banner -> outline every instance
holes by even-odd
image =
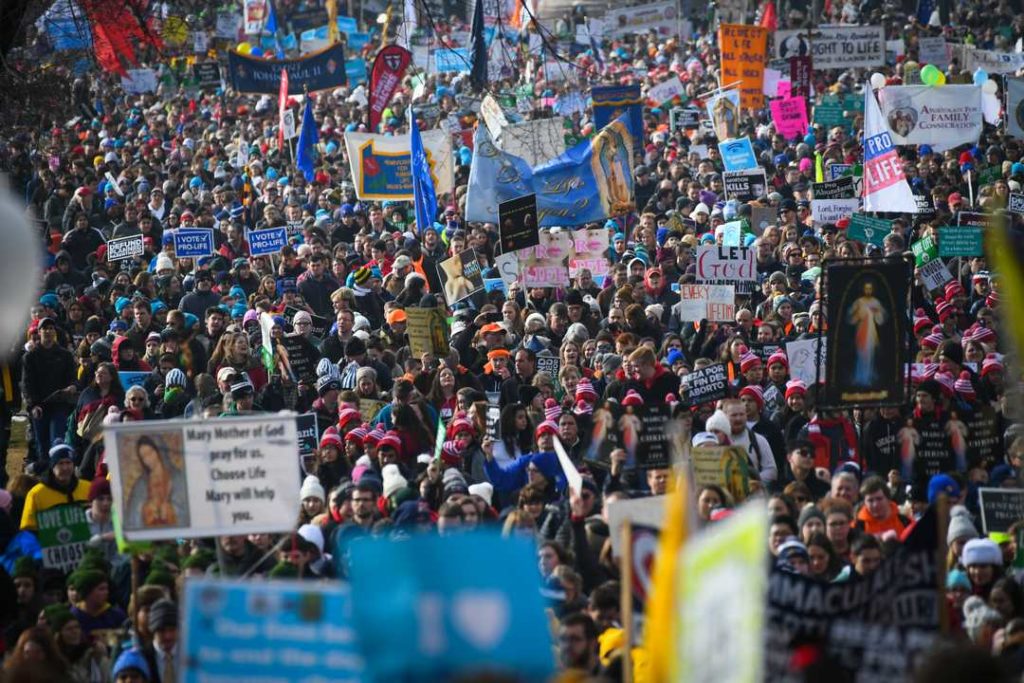
[[[827,266],[827,318],[830,328],[827,337],[827,368],[823,402],[827,405],[870,406],[902,404],[905,392],[907,329],[907,297],[912,275],[908,265],[901,261],[885,261],[852,265],[837,263]]]
[[[591,88],[594,128],[599,131],[626,112],[629,126],[634,138],[639,139],[643,137],[643,101],[639,84],[624,86],[595,86]]]
[[[944,226],[939,228],[938,236],[939,258],[945,258],[965,256],[969,257],[985,255],[983,228],[975,226]]]
[[[828,583],[776,568],[769,576],[767,620],[765,627],[765,666],[762,680],[790,680],[793,674],[792,663],[798,649],[811,645],[823,647],[822,657],[842,670],[835,675],[844,680],[898,681],[912,679],[912,667],[935,642],[939,629],[939,610],[947,604],[937,591],[941,577],[945,577],[945,566],[936,564],[937,517],[934,507],[929,507],[902,545],[868,577],[853,576],[846,582]]]
[[[1024,489],[1014,488],[998,488],[980,487],[978,491],[979,506],[981,510],[982,527],[985,535],[995,532],[1007,533],[1012,525],[1024,518]]]
[[[340,560],[348,557],[355,628],[362,643],[362,655],[369,669],[366,681],[433,681],[471,679],[482,671],[513,671],[522,680],[543,681],[553,673],[552,642],[545,611],[534,541],[521,535],[503,539],[498,533],[477,532],[441,536],[434,534],[412,534],[400,544],[386,538],[363,538],[350,542],[348,553],[339,547],[334,554]]]
[[[1006,78],[1006,134],[1024,140],[1024,78]]]
[[[410,52],[404,48],[397,45],[388,45],[378,52],[372,67],[370,81],[369,129],[377,132],[382,112],[390,101],[395,91],[399,86],[412,56]]]
[[[345,142],[349,157],[357,197],[362,200],[385,200],[414,201],[411,166],[411,138],[409,134],[389,136],[367,133],[345,132]],[[421,136],[431,170],[435,191],[438,196],[451,192],[453,188],[453,162],[450,137],[443,131],[435,129],[421,132]]]
[[[107,463],[110,469],[114,508],[122,521],[124,536],[129,540],[151,540],[205,537],[232,534],[291,532],[294,528],[294,514],[300,503],[297,433],[294,415],[263,415],[210,421],[194,420],[130,422],[107,425],[104,434]]]
[[[522,121],[505,126],[497,139],[497,147],[506,153],[522,159],[532,168],[553,160],[566,151],[565,118],[560,116],[550,118]]]
[[[949,66],[950,60],[948,47],[944,36],[918,36],[918,61],[922,64],[932,64],[941,70],[945,70]]]
[[[42,551],[43,566],[49,569],[56,569],[66,573],[73,571],[84,557],[89,541],[92,536],[84,508],[77,503],[59,505],[36,513],[37,535]]]
[[[698,247],[696,269],[697,282],[705,284],[722,284],[755,283],[757,279],[757,273],[755,251],[749,247],[729,247],[703,244]],[[739,286],[736,291],[744,291]]]
[[[342,582],[316,582],[293,580],[255,581],[231,581],[192,576],[185,581],[180,651],[177,661],[180,668],[178,679],[184,683],[197,683],[210,680],[258,680],[271,671],[280,680],[300,681],[319,680],[364,681],[366,665],[360,651],[360,636],[352,621],[352,587]]]
[[[877,102],[870,88],[865,88],[863,192],[865,211],[885,211],[917,213],[917,203],[904,174],[902,163],[896,152],[892,137],[888,131]]]
[[[113,262],[138,257],[144,253],[144,237],[140,234],[111,240],[106,243],[107,248],[106,261]]]
[[[158,78],[155,70],[147,68],[127,69],[127,76],[121,78],[121,84],[124,91],[129,94],[138,94],[151,93],[156,91],[158,84]]]
[[[741,104],[743,108],[755,109],[763,106],[764,98],[762,91],[767,44],[768,31],[765,27],[731,24],[719,24],[718,41],[721,57],[720,86],[727,87],[740,82]]]
[[[807,133],[808,127],[807,104],[805,99],[801,97],[789,97],[791,98],[771,100],[770,105],[773,121],[778,132],[789,141],[797,138],[801,138]]]
[[[537,245],[539,241],[539,232],[537,224],[537,205],[535,193],[503,202],[499,206],[499,237],[502,252],[511,252]]]
[[[683,376],[681,392],[684,405],[691,407],[719,400],[727,396],[729,379],[724,363],[715,363],[699,370],[695,370]]]
[[[1024,53],[1020,52],[1008,53],[977,49],[967,45],[957,46],[963,56],[961,62],[966,73],[973,73],[980,68],[991,75],[1004,74],[1011,74],[1024,67]]]
[[[406,309],[407,319],[406,333],[409,337],[411,352],[417,359],[427,352],[441,358],[449,353],[448,336],[448,326],[445,314],[441,309],[413,307]]]
[[[647,100],[652,106],[659,107],[678,98],[685,99],[685,87],[677,75],[658,83],[649,89],[647,93]]]
[[[448,304],[450,306],[471,296],[478,291],[483,289],[482,273],[475,249],[469,248],[437,264],[437,271],[442,284],[443,293]]]
[[[807,36],[807,31],[802,29],[777,31],[774,35],[775,45],[775,57],[781,59],[811,55],[814,69],[819,70],[880,66],[885,65],[885,38],[883,26],[830,26],[814,28],[811,40]]]
[[[212,255],[215,251],[215,242],[212,228],[177,228],[173,233],[175,256],[179,258],[200,258]]]
[[[980,86],[968,85],[947,85],[940,87],[922,86],[889,86],[880,91],[880,104],[883,117],[896,145],[930,145],[937,153],[965,144],[976,144],[983,128],[982,92]]]
[[[445,47],[434,50],[431,55],[434,65],[434,72],[439,73],[461,73],[470,71],[469,52],[468,48],[449,48]]]
[[[248,231],[248,240],[251,256],[259,256],[278,253],[288,242],[287,227],[282,227],[284,226],[257,230]]]
[[[691,449],[690,455],[693,471],[694,485],[698,487],[712,485],[720,486],[738,503],[744,501],[749,495],[750,469],[748,455],[743,448],[730,446],[702,446]]]
[[[813,199],[852,199],[857,197],[854,176],[846,176],[830,180],[812,184],[812,195]]]
[[[607,257],[610,244],[610,235],[608,230],[604,228],[586,228],[573,231],[573,253],[569,259],[569,274],[571,278],[577,278],[583,269],[589,270],[592,276],[596,278],[608,275],[610,271],[610,264]]]
[[[724,141],[736,138],[739,134],[739,122],[741,118],[740,105],[740,89],[733,88],[726,90],[720,91],[706,99],[705,106],[715,134],[719,141]]]
[[[286,69],[289,79],[288,94],[293,95],[342,87],[347,83],[345,65],[345,43],[339,43],[330,46],[322,51],[305,55],[298,59],[284,60],[267,59],[241,55],[234,51],[228,51],[228,68],[232,86],[237,92],[274,95],[278,94],[281,69]]]
[[[728,199],[735,199],[741,202],[754,201],[766,195],[766,189],[767,185],[765,171],[762,167],[740,171],[727,171],[722,174],[725,194]]]
[[[573,233],[567,230],[559,229],[557,230],[544,230],[539,233],[539,245],[517,252],[521,282],[524,287],[568,287],[569,283],[568,261],[574,252]]]
[[[679,320],[685,322],[698,322],[702,320],[713,322],[733,322],[735,318],[735,287],[731,285],[703,285],[681,284],[679,291],[680,297]]]
[[[646,34],[652,31],[666,38],[679,32],[679,18],[678,4],[672,0],[665,2],[661,2],[618,8],[609,6],[605,15],[606,37],[614,39],[624,37],[636,33]]]
[[[743,137],[738,139],[719,142],[718,145],[725,170],[731,172],[757,168],[758,164],[750,138]]]

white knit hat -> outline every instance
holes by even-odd
[[[468,487],[469,493],[472,495],[478,495],[486,501],[488,505],[492,505],[492,499],[494,490],[493,485],[488,482],[482,482],[480,483],[474,484]]]
[[[408,485],[408,481],[403,477],[399,470],[398,466],[392,463],[385,466],[382,471],[383,491],[384,498],[387,498]]]
[[[308,475],[303,482],[300,491],[300,501],[312,497],[320,499],[322,501],[326,501],[325,492],[323,487],[318,478],[314,475]]]

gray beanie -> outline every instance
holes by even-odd
[[[970,540],[980,537],[975,526],[966,510],[960,513],[954,510],[949,522],[947,534],[947,544],[952,545],[956,539],[965,539]]]
[[[826,521],[825,517],[821,510],[814,506],[806,506],[800,513],[798,521],[798,528],[802,531],[803,525],[812,519],[818,519],[824,524]]]

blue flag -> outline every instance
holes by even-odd
[[[525,160],[499,150],[493,142],[486,126],[481,122],[478,126],[474,136],[474,151],[471,164],[466,205],[466,220],[471,221],[498,223],[499,217],[498,205],[505,201],[533,193],[532,178],[532,170]]]
[[[298,145],[296,166],[302,170],[307,182],[311,182],[315,175],[314,147],[318,142],[318,132],[316,123],[312,111],[311,100],[307,95],[301,126]]]
[[[410,115],[411,151],[411,168],[413,183],[415,214],[417,231],[421,233],[427,227],[432,226],[437,214],[437,200],[431,170],[412,108],[408,110]]]
[[[268,12],[264,27],[264,31],[272,36],[274,41],[275,54],[278,59],[285,59],[285,54],[277,35],[278,29],[278,25],[273,0],[268,0],[267,7]]]
[[[470,44],[470,59],[471,65],[470,82],[473,87],[480,91],[486,90],[488,83],[487,46],[485,38],[484,25],[483,0],[476,0],[475,8],[471,27]]]
[[[927,26],[935,9],[935,0],[918,0],[917,11],[917,17],[920,24]]]

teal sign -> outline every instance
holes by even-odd
[[[891,221],[872,217],[862,214],[853,214],[846,232],[847,237],[867,244],[871,244],[882,247],[884,239],[891,231]]]
[[[974,226],[944,226],[939,229],[939,256],[943,258],[965,256],[984,256],[984,241],[982,228]]]

